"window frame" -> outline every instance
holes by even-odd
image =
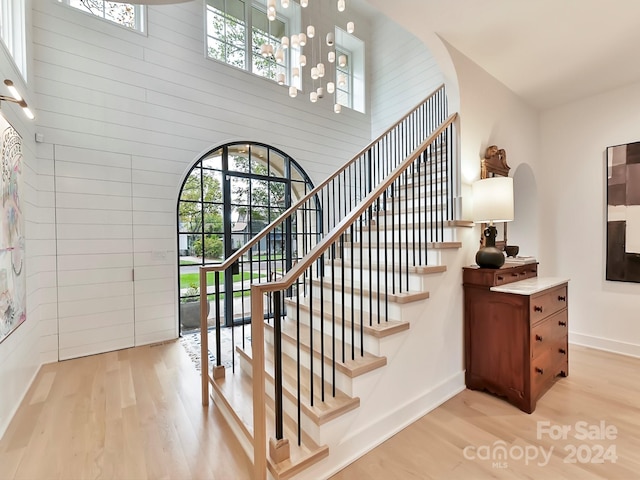
[[[254,68],[254,29],[257,22],[254,22],[254,9],[266,16],[266,8],[264,2],[249,0],[243,0],[244,6],[244,27],[245,31],[244,58],[243,67],[230,63],[225,59],[218,58],[209,54],[209,40],[217,38],[210,32],[209,12],[220,11],[208,1],[204,1],[205,19],[205,58],[248,72],[258,77],[277,82],[277,73],[281,72],[285,74],[285,85],[294,85],[300,89],[300,80],[293,82],[291,67],[299,54],[299,49],[290,47],[284,50],[284,60],[281,64],[274,60],[269,62],[272,66],[269,71],[274,70],[273,76],[264,75]],[[278,10],[276,20],[284,23],[284,34],[279,37],[272,36],[270,29],[272,22],[268,22],[269,31],[260,30],[267,38],[271,38],[277,41],[274,47],[280,46],[282,36],[290,37],[291,33],[296,30],[296,25],[300,24],[300,7],[296,2],[292,2],[289,8],[291,15],[283,15],[282,10]],[[227,0],[223,0],[225,11],[221,15],[232,16],[226,13],[227,7]]]
[[[348,70],[350,74],[347,79],[349,92],[347,105],[338,101],[338,97],[336,94],[336,102],[345,107],[364,114],[366,110],[366,54],[364,41],[354,35],[350,34],[338,27],[335,27],[335,45],[336,54],[335,77],[336,91],[344,92],[344,89],[339,89],[338,84],[338,76],[340,67],[338,65],[339,51],[346,53],[348,58],[347,63]]]
[[[25,81],[27,78],[27,71],[26,38],[25,33],[26,29],[25,0],[0,0],[0,41],[12,59],[15,65]]]
[[[134,26],[130,26],[105,16],[105,4],[109,2],[109,0],[93,0],[95,1],[102,2],[102,15],[99,15],[89,10],[81,8],[72,4],[70,0],[57,0],[57,3],[65,6],[66,7],[83,13],[126,29],[126,30],[136,32],[140,34],[146,34],[147,27],[146,24],[147,15],[146,6],[144,5],[128,3],[114,2],[131,6],[134,10]]]

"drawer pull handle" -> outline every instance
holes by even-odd
[[[558,322],[559,326],[566,327],[567,323],[564,321],[560,321]]]
[[[559,294],[558,299],[558,301],[566,302],[566,296],[560,296]]]
[[[537,312],[541,312],[543,311],[543,307],[541,306],[534,306],[534,311]]]
[[[541,375],[543,375],[544,372],[542,368],[536,367],[535,370],[535,372]]]
[[[543,337],[539,335],[535,334],[537,335],[535,337],[536,341],[541,342],[543,341]]]
[[[502,276],[498,276],[497,279],[498,281],[502,281],[503,279],[503,277]]]
[[[566,350],[562,348],[560,348],[559,350],[559,354],[560,353],[564,355],[566,355]]]
[[[515,272],[514,273],[513,271],[512,276],[515,277],[519,276],[519,273]]]

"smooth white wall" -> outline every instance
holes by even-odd
[[[47,331],[53,345],[56,334],[61,359],[165,340],[177,337],[177,301],[176,202],[183,175],[204,151],[232,140],[260,141],[278,147],[296,159],[317,183],[370,142],[370,115],[344,109],[341,115],[334,114],[331,100],[310,104],[307,91],[291,100],[285,87],[205,58],[203,1],[195,1],[174,5],[148,7],[147,34],[142,35],[52,1],[36,2],[33,13],[34,71],[38,97],[38,131],[45,136],[38,149],[39,158],[49,174],[44,195],[55,205],[58,295],[58,325]],[[359,36],[367,39],[367,22],[355,17]]]
[[[640,87],[639,83],[544,112],[541,117],[541,162],[544,167],[543,180],[540,184],[541,216],[541,248],[552,270],[548,273],[571,278],[569,293],[570,341],[640,357],[640,325],[639,320],[640,284],[605,281],[606,240],[606,147],[640,141]]]
[[[459,119],[461,177],[463,201],[463,218],[472,218],[472,199],[470,195],[470,184],[480,176],[480,163],[488,146],[495,145],[507,151],[507,164],[511,167],[510,176],[514,177],[514,187],[515,219],[508,226],[508,240],[510,244],[519,245],[523,254],[536,256],[540,262],[541,273],[545,275],[548,270],[539,248],[539,211],[537,195],[538,185],[541,181],[539,159],[539,128],[537,112],[526,104],[509,89],[453,47],[447,45],[457,75],[460,104]]]

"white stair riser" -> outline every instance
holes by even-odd
[[[388,246],[390,242],[406,242],[408,237],[409,242],[424,245],[425,242],[446,242],[457,241],[457,229],[454,227],[446,227],[440,232],[433,232],[432,229],[426,229],[423,227],[416,227],[415,231],[411,228],[398,228],[398,223],[395,230],[391,228],[391,224],[387,221],[386,230],[384,222],[365,229],[356,236],[357,241],[371,242],[376,246],[378,238],[380,247],[385,248],[385,238]],[[405,225],[404,222],[399,225]]]
[[[321,437],[320,427],[310,418],[305,414],[304,410],[301,410],[301,426],[303,431],[317,444],[321,444]],[[286,415],[293,419],[297,419],[297,404],[287,395],[283,394],[283,409]],[[273,403],[275,395],[275,390],[273,381],[269,377],[265,377],[265,393]],[[242,369],[248,376],[252,378],[252,364],[244,358],[244,356],[240,355],[240,365]]]
[[[397,265],[401,261],[404,267],[407,263],[406,248],[389,248],[386,250],[381,250],[378,258],[378,251],[374,244],[370,255],[368,245],[362,245],[362,253],[359,246],[354,246],[353,252],[353,256],[350,248],[344,248],[344,256],[346,260],[358,263],[362,260],[366,265],[371,259],[371,263],[377,263],[377,258],[384,259],[385,253],[387,257],[387,263],[394,263]],[[441,257],[443,250],[428,248],[425,253],[424,246],[421,253],[418,248],[420,245],[416,244],[415,253],[416,251],[416,264],[429,265],[441,265]],[[413,245],[409,245],[409,265],[413,265]],[[422,261],[420,261],[420,253],[422,257]],[[383,265],[385,260],[382,260]]]
[[[353,379],[341,371],[336,369],[336,388],[341,391],[351,396],[353,395]],[[325,379],[331,383],[333,382],[331,361],[332,349],[332,344],[325,344],[325,354],[326,358],[324,364]],[[295,360],[297,359],[297,347],[289,341],[282,339],[282,350],[284,354]],[[300,353],[301,366],[311,370],[310,360],[311,358],[309,352],[301,348]],[[314,356],[313,363],[313,367],[314,375],[320,376],[321,370],[321,362],[319,357]],[[265,338],[268,343],[273,344],[273,330],[267,329],[265,332]],[[314,344],[318,347],[320,340],[320,331],[314,332]],[[340,350],[339,341],[336,341],[336,353],[339,360]]]
[[[404,203],[399,207],[396,203],[396,209],[392,210],[389,204],[386,211],[380,211],[379,213],[373,212],[372,216],[373,220],[381,226],[385,225],[386,220],[386,228],[391,229],[397,225],[401,225],[419,223],[432,223],[436,225],[447,221],[446,207],[446,203],[440,203],[433,208],[429,207],[420,207],[413,209],[411,203],[406,210]]]
[[[360,270],[355,268],[353,272],[346,266],[343,273],[342,268],[336,267],[333,271],[330,266],[326,272],[326,276],[331,276],[336,279],[345,280],[345,285],[353,286],[357,288],[363,287],[366,290],[378,290],[392,292],[394,287],[397,289],[402,288],[403,291],[428,291],[425,275],[409,273],[407,282],[406,268],[402,273],[395,271],[384,272],[384,261],[382,258],[379,275],[375,270],[371,272],[367,269],[360,278]],[[394,267],[389,260],[387,267],[390,269]]]
[[[360,295],[354,293],[353,300],[355,309],[358,310],[362,309],[363,312],[370,312],[377,316],[378,310],[378,298],[374,291],[373,296],[365,295],[362,298],[362,305],[360,302]],[[332,296],[328,286],[324,285],[324,301],[335,303],[336,309],[343,304],[348,308],[352,308],[352,297],[350,293],[342,297],[342,294],[336,290],[335,296]],[[401,310],[398,303],[389,301],[387,310],[385,308],[384,299],[381,297],[379,302],[381,315],[387,315],[389,320],[401,320]],[[313,297],[315,305],[319,305],[320,297],[320,285],[313,285]]]
[[[380,339],[364,332],[363,336],[365,352],[380,356]],[[342,341],[342,322],[340,316],[342,313],[341,305],[336,308],[336,339]],[[309,312],[301,309],[299,318],[301,325],[311,327],[310,317]],[[316,311],[313,316],[313,327],[319,334],[320,328],[320,315]],[[355,344],[356,348],[360,350],[361,342],[360,331],[358,327],[354,330]],[[288,321],[297,322],[297,312],[295,308],[290,308],[288,311]],[[323,323],[324,332],[331,332],[333,326],[331,320],[325,317]],[[351,344],[351,327],[345,323],[345,335],[346,343]],[[370,320],[369,315],[367,314],[362,316],[363,323],[368,324]],[[357,326],[360,322],[360,313],[356,312],[354,317]],[[351,316],[349,311],[347,310],[346,316],[349,322],[351,321]],[[377,319],[372,320],[377,322]]]

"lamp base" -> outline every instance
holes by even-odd
[[[501,267],[505,262],[505,258],[503,252],[494,246],[488,246],[480,249],[477,253],[475,258],[477,265],[483,268],[491,268],[496,269]]]

